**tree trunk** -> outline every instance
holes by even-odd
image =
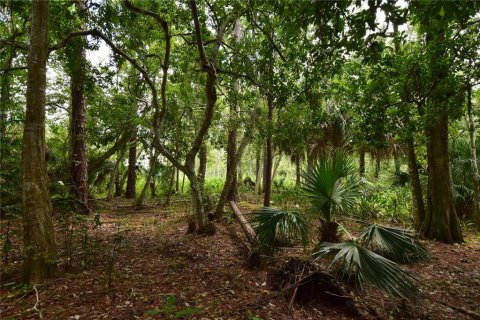
[[[147,191],[150,186],[150,183],[152,179],[153,175],[155,171],[155,168],[158,156],[158,151],[155,149],[154,153],[150,159],[150,161],[149,166],[150,166],[148,174],[140,195],[137,200],[135,206],[138,208],[143,207]],[[175,169],[174,172],[175,174]]]
[[[280,153],[279,156],[273,168],[273,171],[271,180],[273,181],[275,179],[277,171],[281,161],[282,157],[282,156]]]
[[[237,185],[238,181],[237,176],[237,167],[234,163],[235,156],[237,145],[237,132],[236,128],[232,128],[228,133],[227,153],[226,176],[226,181],[229,180],[229,176],[232,175],[232,179],[230,191],[228,195],[227,200],[238,201],[239,198]],[[230,111],[230,118],[234,117],[235,108],[231,106]]]
[[[111,176],[108,188],[108,192],[106,200],[108,201],[112,199],[113,197],[114,187],[118,180],[119,182],[118,175],[119,177],[118,171],[120,164],[122,161],[125,153],[125,149],[122,149],[117,155],[117,157],[115,165],[111,173]]]
[[[137,142],[136,131],[132,137],[130,143],[129,153],[128,172],[127,185],[125,194],[125,198],[130,199],[135,198],[136,192],[136,171],[137,149]]]
[[[242,213],[234,201],[229,201],[229,203],[235,216],[246,236],[251,246],[254,247],[256,244],[256,237],[255,232]]]
[[[377,179],[379,178],[379,174],[381,166],[381,161],[379,156],[378,153],[375,157],[375,165],[374,178]]]
[[[462,242],[463,240],[459,220],[456,213],[453,196],[452,184],[448,148],[448,117],[446,113],[442,113],[434,123],[429,125],[426,130],[427,144],[428,177],[427,196],[427,208],[425,222],[422,229],[422,234],[427,238],[446,243]]]
[[[176,175],[175,184],[176,184],[175,188],[176,192],[179,192],[179,173],[180,171],[177,167],[176,169]]]
[[[295,156],[295,161],[296,179],[296,186],[297,188],[300,187],[301,183],[301,168],[300,153],[297,153]]]
[[[271,193],[272,179],[272,168],[273,154],[272,137],[270,132],[267,137],[266,148],[265,174],[264,197],[264,206],[269,208],[270,204]],[[268,105],[268,125],[271,127],[273,119],[273,98],[270,94],[267,99]]]
[[[72,50],[70,75],[71,81],[71,121],[70,126],[71,148],[71,167],[73,187],[73,192],[76,198],[81,205],[80,211],[89,213],[88,198],[88,165],[86,135],[86,103],[85,88],[86,66],[87,65],[85,48],[86,42],[84,37],[76,37],[71,40],[70,45]],[[86,12],[85,0],[76,0],[75,4],[78,12],[82,15]]]
[[[169,207],[168,206],[170,205],[170,201],[173,187],[173,184],[175,176],[175,167],[172,166],[172,170],[173,170],[171,177],[169,181],[169,185],[167,193],[167,197],[165,202],[165,206]]]
[[[400,165],[399,152],[396,147],[393,151],[394,169],[396,174],[400,172]]]
[[[413,137],[410,137],[407,142],[406,148],[407,148],[408,167],[410,179],[411,192],[412,196],[413,204],[413,215],[415,230],[418,232],[420,232],[426,216],[424,203],[422,189],[419,176],[418,167],[416,159]]]
[[[46,89],[46,66],[48,54],[48,30],[49,0],[32,1],[31,35],[28,62],[27,94],[22,153],[22,200],[23,210],[24,238],[23,282],[35,284],[56,275],[57,269],[56,261],[57,257],[54,230],[51,216],[52,210],[47,185],[47,170],[45,156],[45,111]]]
[[[467,122],[469,134],[469,141],[471,154],[472,174],[472,183],[474,196],[473,199],[473,212],[472,216],[473,220],[478,228],[480,229],[480,176],[477,159],[476,148],[475,131],[475,127],[474,118],[472,114],[472,87],[470,83],[467,88]]]
[[[365,153],[365,149],[362,145],[359,150],[359,173],[360,177],[364,177],[365,173],[365,157],[366,151]]]
[[[205,143],[205,141],[199,151],[199,159],[198,178],[199,184],[201,189],[204,190],[204,186],[206,174],[207,160],[207,148]]]
[[[258,148],[257,146],[256,153],[256,159],[255,174],[256,172],[255,181],[255,194],[261,194],[262,190],[261,186],[262,182],[262,168],[261,163],[262,165],[261,158],[261,148]]]
[[[250,140],[250,136],[244,136],[237,150],[234,152],[235,154],[234,158],[232,159],[231,166],[227,168],[226,180],[219,199],[215,211],[215,215],[214,213],[216,219],[220,219],[223,215],[223,211],[224,205],[227,201],[234,201],[233,199],[229,199],[229,197],[232,193],[232,188],[236,187],[235,182],[236,184],[236,176],[235,172],[238,165]]]

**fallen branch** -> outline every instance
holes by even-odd
[[[235,202],[233,201],[229,201],[230,206],[232,209],[237,220],[240,224],[248,240],[252,246],[253,248],[256,244],[256,237],[255,232],[242,213]]]
[[[33,289],[35,290],[36,298],[36,302],[32,309],[33,310],[38,314],[39,319],[43,319],[43,315],[41,309],[39,309],[39,307],[40,303],[38,290],[36,286],[34,284]]]

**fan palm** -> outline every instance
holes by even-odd
[[[278,243],[282,241],[299,240],[301,241],[303,245],[306,245],[308,238],[308,226],[306,221],[302,215],[296,212],[289,212],[270,207],[263,207],[253,212],[254,216],[252,223],[254,229],[257,237],[257,242],[260,247],[267,251],[272,252],[278,248]]]
[[[380,255],[361,246],[352,240],[339,243],[322,243],[315,255],[316,258],[321,258],[328,255],[332,252],[337,252],[329,266],[336,265],[340,268],[338,274],[342,278],[349,277],[354,279],[357,289],[362,290],[365,283],[368,283],[377,287],[393,297],[398,297],[408,299],[415,297],[417,293],[417,289],[415,284],[416,280],[410,272],[404,270],[394,262]]]
[[[337,152],[333,158],[321,158],[311,169],[304,173],[304,182],[302,188],[306,197],[311,203],[313,207],[317,209],[321,216],[321,236],[320,241],[338,241],[337,230],[338,224],[333,221],[334,215],[353,205],[358,192],[358,183],[356,178],[353,173],[355,169],[352,162],[343,152]]]

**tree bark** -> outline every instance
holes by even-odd
[[[46,66],[48,55],[48,28],[49,0],[32,1],[32,14],[30,46],[28,60],[27,97],[22,154],[22,195],[24,234],[23,282],[33,284],[42,282],[46,278],[55,277],[57,270],[57,255],[53,225],[51,216],[52,210],[47,185],[47,169],[45,157],[45,112],[46,90]]]
[[[207,160],[207,149],[205,143],[203,143],[201,149],[200,147],[199,156],[199,162],[198,175],[198,179],[200,186],[201,189],[204,190],[204,186],[206,174]]]
[[[125,194],[125,198],[130,199],[135,198],[136,192],[136,171],[137,149],[137,137],[135,132],[132,137],[130,141],[128,171],[127,185]]]
[[[178,168],[176,168],[176,174],[175,185],[176,183],[175,189],[178,193],[179,191],[179,172],[180,172]]]
[[[476,151],[475,128],[474,118],[472,112],[472,88],[471,84],[468,84],[467,89],[467,122],[469,134],[469,140],[471,155],[472,177],[472,183],[474,196],[473,199],[473,212],[472,216],[473,220],[478,228],[480,229],[480,175],[479,171]]]
[[[120,164],[122,161],[125,153],[125,149],[122,149],[118,154],[117,152],[117,157],[115,165],[111,173],[111,176],[108,188],[108,192],[106,200],[108,201],[112,199],[114,191],[114,187],[117,181],[119,181],[118,176],[119,176],[118,171]]]
[[[261,189],[262,179],[261,152],[261,148],[256,147],[258,148],[256,150],[256,154],[255,179],[255,194],[259,195],[262,191]]]
[[[73,186],[73,192],[76,198],[81,205],[80,211],[89,213],[88,198],[88,163],[86,137],[86,103],[85,88],[86,66],[87,65],[85,47],[86,43],[85,38],[80,36],[73,38],[70,42],[72,52],[70,74],[71,84],[71,121],[70,126],[71,148],[71,170]],[[81,15],[85,14],[86,9],[85,0],[76,0],[75,5],[77,10]]]
[[[362,145],[359,150],[359,173],[360,177],[364,177],[365,173],[365,157],[366,151],[365,153],[365,149]]]
[[[381,161],[379,156],[378,153],[375,157],[375,165],[374,178],[377,179],[379,178],[379,175],[381,167]]]
[[[138,208],[143,207],[147,191],[150,186],[150,183],[152,179],[154,173],[157,160],[158,156],[158,151],[156,150],[155,149],[154,153],[150,159],[149,170],[145,183],[142,189],[141,193],[136,202],[136,207]],[[175,174],[175,169],[174,172]]]
[[[265,171],[264,198],[264,206],[269,208],[270,204],[271,193],[272,179],[272,168],[273,154],[272,137],[270,132],[267,137],[266,148],[266,155],[265,168],[264,173]],[[268,125],[271,126],[273,121],[273,98],[270,94],[267,99],[268,107]]]
[[[174,179],[175,175],[175,168],[173,165],[172,168],[173,171],[169,181],[169,184],[167,193],[167,197],[164,205],[168,207],[170,205],[170,201],[172,192]]]
[[[229,198],[232,192],[232,189],[235,185],[234,184],[236,180],[236,173],[235,175],[236,168],[241,160],[246,148],[252,138],[248,135],[243,137],[243,138],[238,148],[235,152],[235,156],[232,160],[231,166],[227,169],[226,180],[219,199],[215,211],[215,215],[214,213],[216,219],[220,219],[223,215],[223,211],[224,205],[227,201],[235,201]]]
[[[461,230],[454,203],[452,185],[448,148],[448,115],[443,112],[435,122],[427,126],[426,132],[427,140],[428,183],[427,190],[427,208],[425,222],[422,229],[422,234],[427,238],[446,243],[463,242]]]
[[[228,135],[227,152],[226,175],[226,180],[229,180],[229,175],[233,175],[232,180],[230,191],[228,195],[227,200],[238,201],[239,198],[237,185],[238,181],[237,174],[237,167],[234,163],[236,153],[237,143],[237,131],[236,127],[229,130]],[[236,113],[235,106],[231,106],[230,111],[230,119],[236,117]]]
[[[296,186],[297,188],[300,187],[301,181],[301,168],[300,153],[297,153],[295,156],[295,161],[296,179]]]
[[[244,216],[234,201],[229,201],[229,203],[235,216],[246,236],[251,246],[254,247],[256,244],[256,237],[255,233],[253,229]]]
[[[415,152],[413,136],[407,140],[406,144],[408,163],[408,167],[410,179],[410,184],[413,203],[413,215],[415,230],[418,232],[420,232],[426,216],[425,207],[423,199],[423,195],[419,175],[417,162]]]

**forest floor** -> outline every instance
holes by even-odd
[[[61,264],[58,278],[32,288],[20,286],[20,266],[21,226],[19,221],[9,226],[14,249],[9,252],[9,263],[2,266],[0,319],[163,319],[174,318],[176,312],[195,307],[202,312],[189,317],[193,319],[473,319],[480,313],[480,235],[467,231],[465,244],[449,245],[433,242],[425,242],[433,256],[433,260],[406,266],[418,276],[420,293],[418,299],[409,302],[392,300],[371,287],[355,295],[352,290],[347,288],[348,295],[352,295],[356,311],[346,308],[318,302],[307,305],[290,304],[283,292],[274,291],[270,278],[272,273],[286,263],[291,255],[302,255],[302,250],[298,248],[287,250],[273,258],[263,258],[260,268],[248,269],[246,263],[249,251],[244,235],[238,224],[231,219],[217,225],[217,233],[213,236],[186,235],[186,215],[190,209],[188,203],[177,197],[169,210],[159,206],[151,206],[141,210],[133,210],[125,200],[116,200],[110,203],[97,203],[97,210],[101,217],[101,225],[94,229],[88,224],[88,239],[81,227],[70,228],[61,223],[56,224]],[[248,213],[254,206],[244,202],[239,204],[243,212]],[[70,256],[70,268],[65,270],[66,256]],[[7,223],[2,220],[2,231]],[[171,308],[166,308],[169,299]]]

